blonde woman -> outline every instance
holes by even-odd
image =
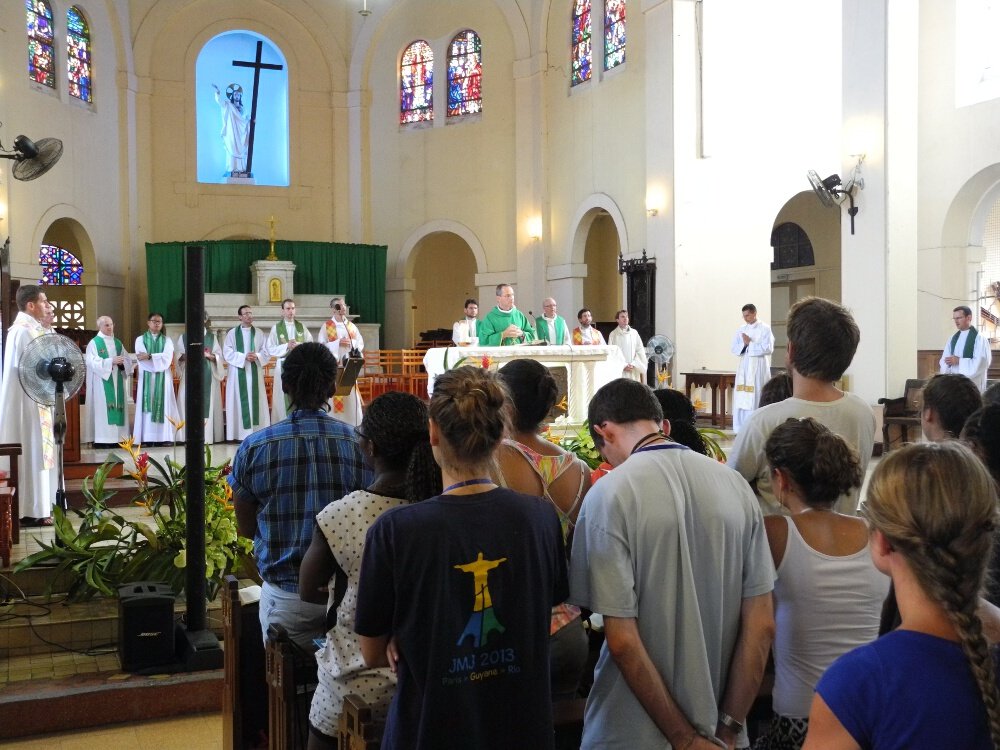
[[[885,457],[875,471],[864,510],[872,527],[872,556],[875,566],[893,580],[902,620],[900,628],[839,658],[820,679],[810,715],[806,750],[840,750],[902,748],[913,750],[948,748],[975,750],[1000,747],[1000,713],[993,661],[976,614],[997,521],[997,498],[993,481],[982,463],[962,444],[952,442],[911,444]]]

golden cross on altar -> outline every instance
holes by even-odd
[[[266,259],[270,261],[274,261],[278,260],[275,250],[275,245],[276,235],[275,230],[276,220],[272,214],[268,222],[270,229],[270,253]]]

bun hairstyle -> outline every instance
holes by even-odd
[[[842,438],[812,418],[788,420],[774,429],[765,446],[765,453],[771,469],[780,469],[786,472],[800,488],[803,500],[808,506],[823,507],[832,506],[840,496],[861,485],[863,476],[857,452]]]
[[[558,388],[549,368],[534,360],[528,359],[515,359],[499,369],[497,375],[507,389],[511,398],[512,410],[511,419],[516,432],[532,432],[538,429],[556,401],[558,394]]]
[[[414,395],[402,392],[386,392],[373,400],[365,410],[360,431],[373,445],[385,462],[392,468],[406,470],[407,501],[414,502],[440,494],[442,487],[440,471],[434,460],[429,440],[428,423],[428,410],[426,404]]]
[[[507,429],[509,408],[507,401],[507,390],[495,373],[475,366],[462,366],[449,371],[435,378],[433,395],[430,402],[429,415],[435,422],[445,443],[441,446],[447,458],[457,463],[477,465],[489,462]]]
[[[994,745],[1000,748],[1000,705],[992,660],[976,610],[985,582],[997,520],[997,494],[990,474],[969,448],[956,441],[910,444],[892,452],[880,462],[871,480],[865,510],[870,524],[881,532],[896,551],[904,557],[923,592],[943,607],[958,635],[985,704]]]

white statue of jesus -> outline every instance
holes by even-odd
[[[249,114],[244,111],[242,100],[242,87],[234,83],[227,86],[225,99],[222,97],[219,87],[213,83],[212,85],[215,90],[215,98],[221,109],[222,119],[222,129],[220,134],[229,159],[230,174],[228,176],[246,172],[246,163],[250,126]]]

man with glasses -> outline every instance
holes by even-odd
[[[959,306],[953,309],[953,318],[957,331],[946,343],[939,365],[941,374],[960,374],[969,377],[976,385],[981,393],[985,391],[988,371],[992,358],[989,338],[979,334],[976,328],[972,326],[973,318],[971,309],[967,306]]]
[[[557,314],[557,304],[554,298],[550,297],[543,300],[543,315],[536,320],[536,331],[539,340],[544,340],[553,345],[561,345],[569,343],[569,335],[565,319]]]
[[[260,623],[266,641],[268,624],[281,624],[295,642],[310,652],[317,650],[313,641],[325,633],[326,606],[302,601],[298,593],[298,570],[314,533],[316,515],[324,506],[368,485],[371,478],[352,428],[329,415],[326,405],[336,386],[337,362],[325,344],[305,342],[295,346],[285,359],[282,386],[290,402],[288,417],[249,436],[238,449],[228,481],[232,487],[239,534],[254,539],[254,555],[263,583],[260,604]]]

